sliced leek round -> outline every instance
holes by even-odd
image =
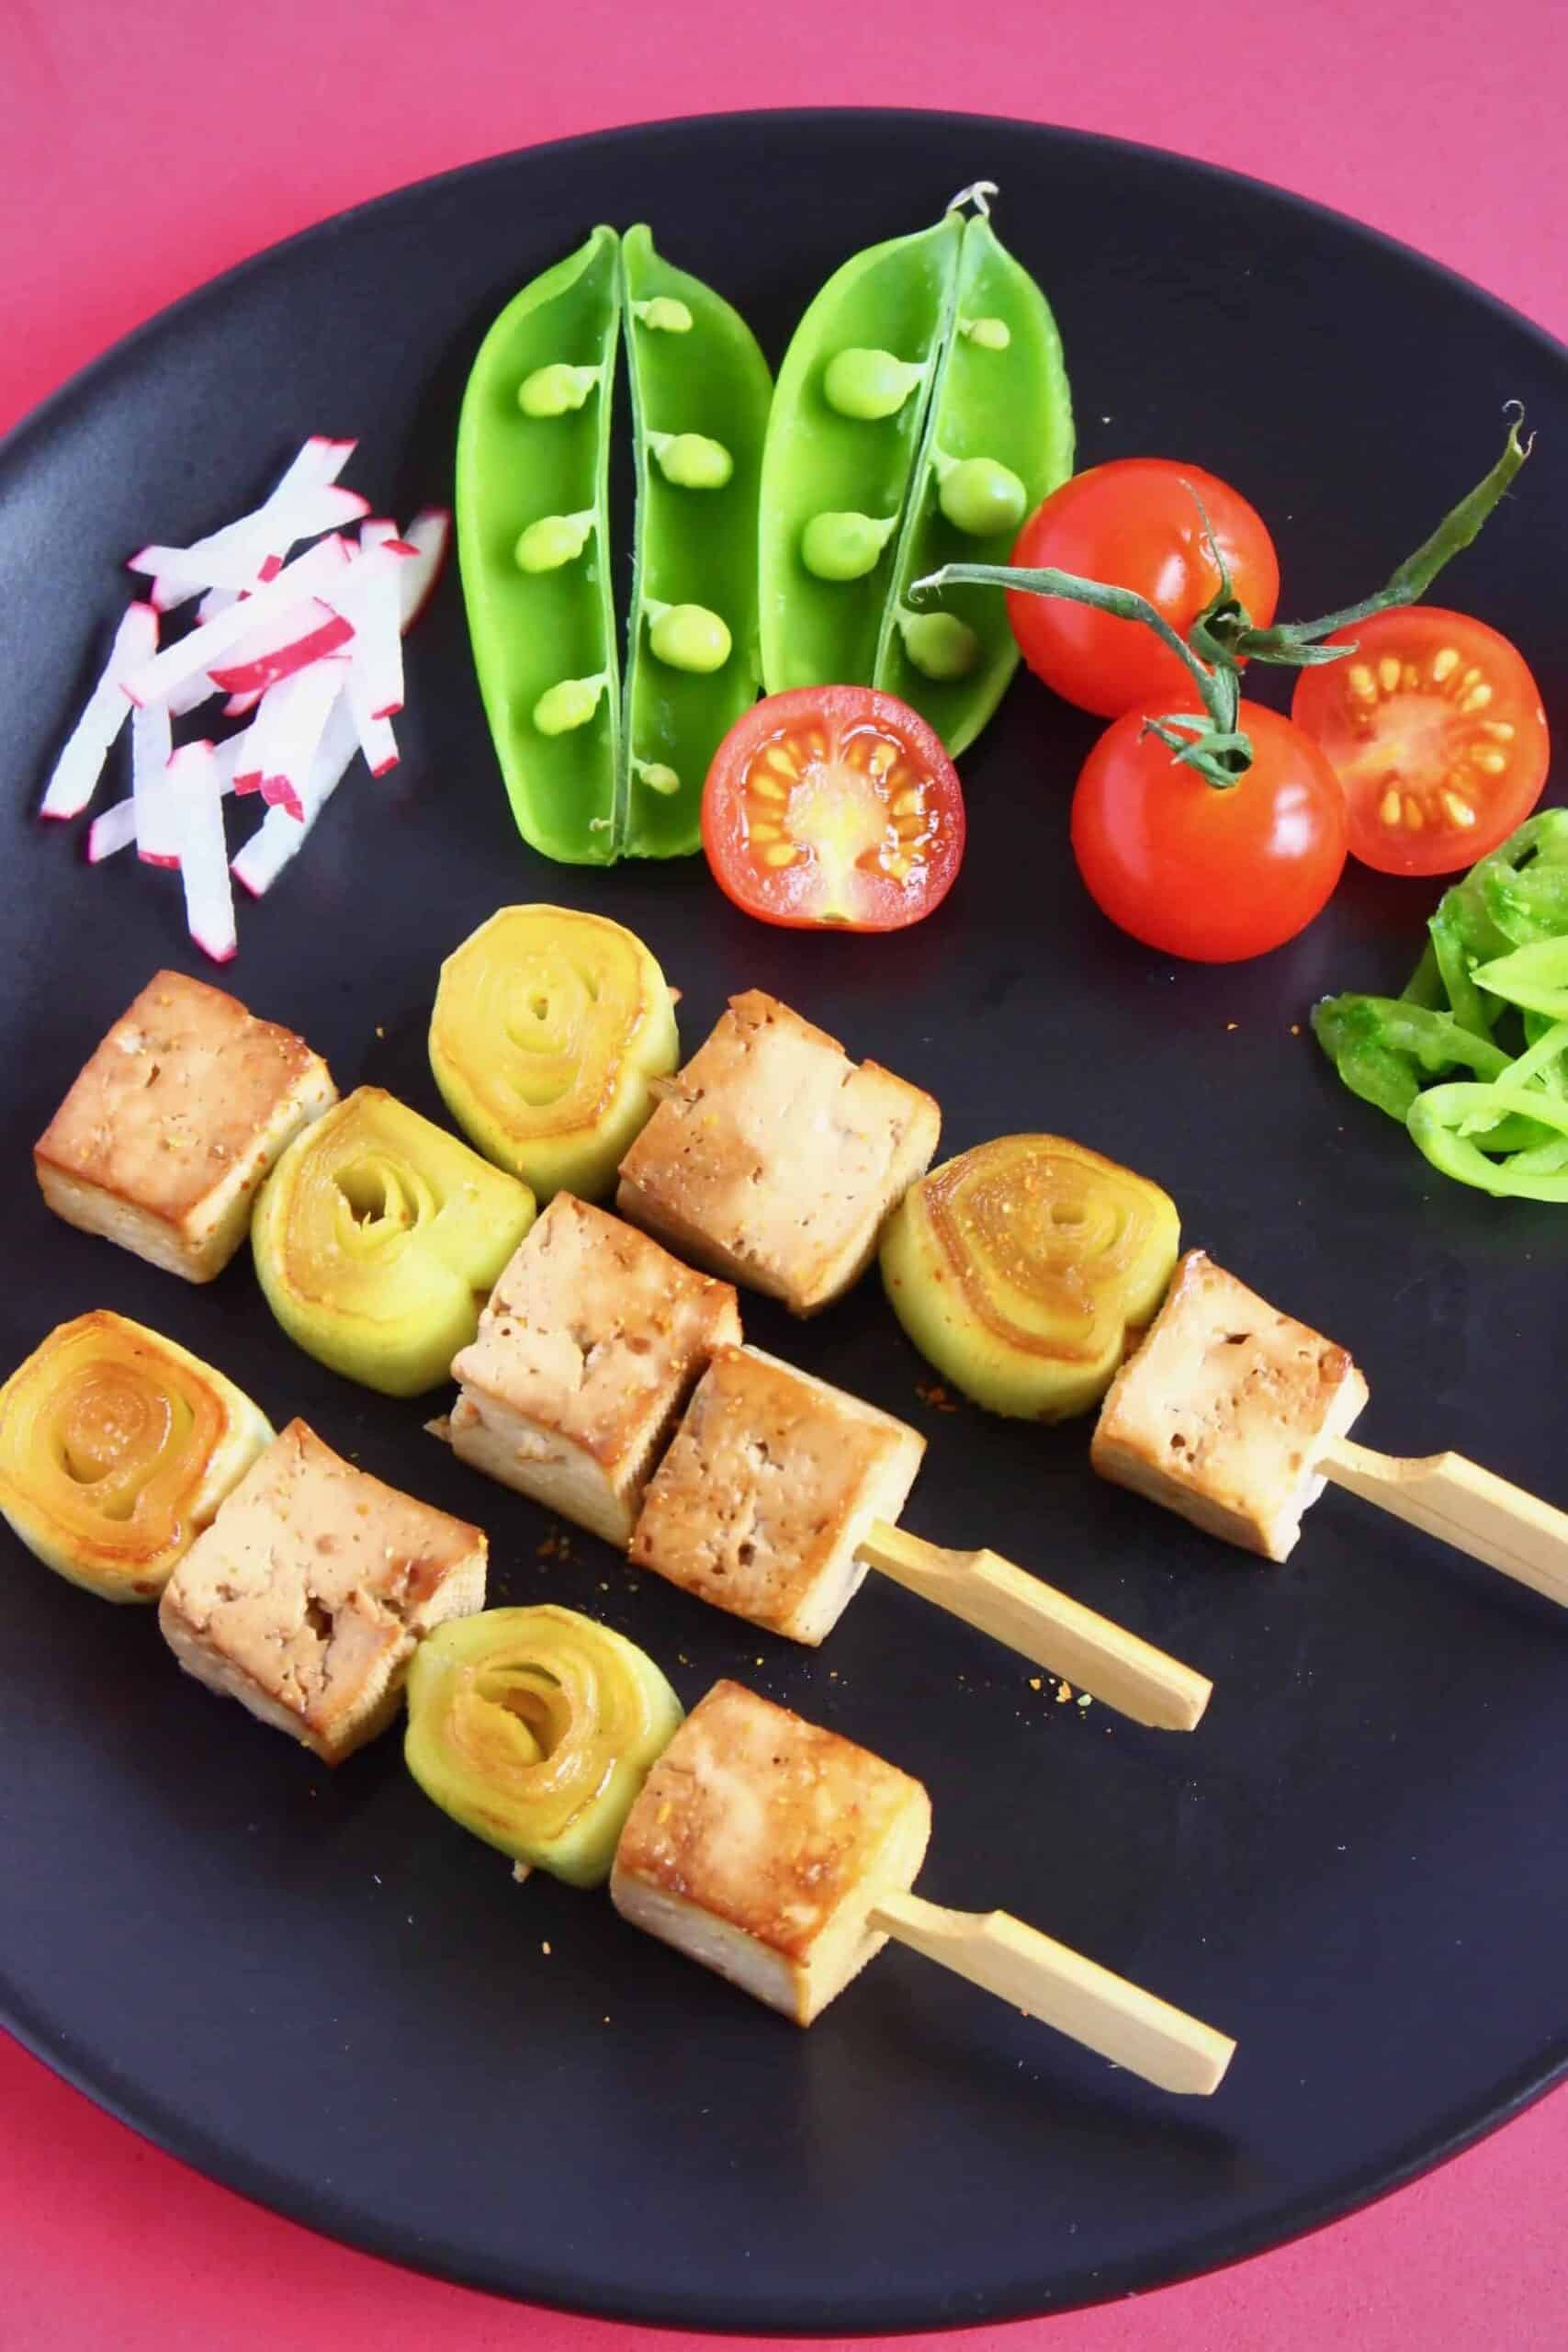
[[[454,1118],[485,1156],[527,1182],[543,1204],[561,1189],[592,1201],[610,1192],[618,1165],[653,1108],[649,1081],[674,1071],[679,1051],[673,1001],[658,963],[632,932],[596,915],[537,904],[503,908],[471,934],[443,965],[430,1033],[431,1068]]]
[[[475,1339],[479,1312],[500,1273],[534,1221],[536,1204],[528,1189],[382,1090],[364,1086],[299,1134],[277,1162],[258,1197],[251,1234],[260,1285],[278,1322],[300,1348],[342,1374],[392,1396],[414,1396],[446,1380],[454,1356]]]
[[[22,1542],[56,1572],[110,1601],[156,1600],[175,1566],[274,1435],[265,1416],[235,1385],[175,1342],[108,1310],[96,1310],[57,1327],[0,1387],[0,1510]]]
[[[1156,1312],[1174,1269],[1180,1240],[1176,1206],[1159,1186],[1085,1148],[1055,1136],[1024,1134],[989,1141],[934,1169],[908,1193],[883,1237],[881,1264],[886,1294],[905,1331],[931,1363],[973,1401],[1001,1415],[1053,1421],[1088,1411],[1100,1399],[1130,1346]]]
[[[606,1881],[622,1828],[644,1780],[683,1719],[681,1704],[655,1662],[623,1636],[567,1608],[543,1605],[492,1610],[443,1625],[423,1641],[409,1670],[405,1759],[423,1792],[463,1826],[521,1864],[544,1870],[577,1886],[594,1886]]]

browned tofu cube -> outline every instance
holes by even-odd
[[[157,973],[107,1034],[79,1075],[33,1153],[43,1198],[60,1216],[192,1282],[209,1282],[222,1270],[245,1238],[258,1185],[295,1133],[337,1100],[326,1063],[292,1032],[253,1016],[241,1002],[218,989],[173,971]]]
[[[333,1763],[385,1729],[397,1711],[408,1666],[421,1637],[437,1624],[483,1608],[488,1545],[481,1531],[407,1496],[339,1458],[298,1419],[283,1430],[219,1509],[216,1518],[179,1564],[160,1601],[161,1628],[186,1669]]]
[[[812,1314],[847,1291],[869,1264],[886,1218],[933,1157],[941,1117],[933,1098],[873,1063],[852,1064],[838,1042],[760,990],[736,997],[712,1034],[674,1081],[622,1163],[617,1207],[712,1272],[780,1298],[796,1314]]]
[[[701,1381],[667,1456],[652,1480],[630,1544],[630,1559],[705,1600],[786,1637],[815,1645],[831,1630],[867,1572],[857,1553],[874,1521],[896,1521],[919,1468],[925,1440],[896,1418],[752,1348],[720,1351]]]
[[[931,1829],[930,1800],[923,1784],[868,1751],[726,1679],[716,1686],[693,1712],[652,1770],[621,1833],[611,1881],[612,1900],[624,1917],[804,2026],[846,1986],[887,1939],[868,1924],[875,1904],[911,1886],[923,1861]]]
[[[567,1193],[558,1193],[513,1255],[492,1294],[474,1340],[452,1366],[462,1390],[448,1420],[451,1443],[462,1459],[625,1548],[657,1460],[696,1381],[718,1348],[739,1344],[741,1329],[734,1288],[685,1267],[646,1234]]]
[[[1274,1308],[1198,1250],[1182,1258],[1160,1314],[1107,1394],[1092,1442],[1091,1459],[1100,1474],[1166,1505],[1203,1529],[1275,1562],[1285,1560],[1298,1538],[1303,1513],[1323,1490],[1325,1480],[1314,1468],[1328,1442],[1348,1430],[1368,1399],[1367,1384],[1345,1350]]]

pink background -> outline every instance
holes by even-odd
[[[1568,84],[1562,0],[1297,0],[1237,8],[1232,0],[272,0],[254,9],[181,0],[8,0],[0,14],[0,126],[8,182],[0,218],[0,428],[10,424],[108,340],[249,252],[345,205],[468,160],[567,133],[661,116],[774,104],[956,105],[1120,133],[1213,160],[1309,193],[1424,248],[1568,337],[1562,124]],[[531,2312],[398,2272],[317,2239],[201,2181],[95,2110],[0,2035],[0,2338],[8,2352],[209,2352],[310,2339],[390,2352],[439,2341],[446,2352],[628,2352],[637,2331]],[[1568,2173],[1568,2090],[1445,2169],[1349,2222],[1218,2277],[1112,2309],[965,2336],[973,2347],[1007,2336],[1017,2352],[1316,2352],[1330,2338],[1359,2352],[1559,2351],[1568,2340],[1560,2186]]]

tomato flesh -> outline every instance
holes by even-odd
[[[1052,567],[1135,591],[1146,597],[1181,637],[1222,585],[1204,532],[1204,517],[1224,557],[1235,593],[1257,627],[1272,622],[1279,596],[1279,566],[1271,537],[1257,511],[1229,485],[1200,469],[1164,459],[1134,458],[1112,461],[1073,477],[1046,500],[1023,526],[1011,558],[1016,566]],[[1191,678],[1179,660],[1145,624],[1111,616],[1064,599],[1011,592],[1008,600],[1014,633],[1026,663],[1055,692],[1082,708],[1111,718],[1134,707],[1156,712],[1181,710],[1190,698]]]
[[[1326,641],[1355,649],[1338,662],[1302,672],[1293,697],[1292,718],[1322,745],[1347,794],[1349,853],[1378,870],[1401,874],[1437,874],[1464,868],[1496,847],[1534,808],[1544,787],[1551,755],[1548,729],[1538,686],[1509,640],[1479,621],[1438,608],[1415,606],[1390,611],[1341,631]]]
[[[1311,738],[1269,708],[1242,701],[1239,724],[1254,744],[1254,763],[1231,789],[1217,788],[1174,757],[1137,712],[1125,714],[1110,727],[1085,762],[1075,793],[1070,827],[1075,855],[1089,892],[1110,920],[1149,945],[1182,958],[1209,962],[1241,960],[1276,948],[1307,926],[1331,896],[1346,860],[1344,799],[1327,759]]]
[[[744,714],[719,744],[705,786],[702,817],[704,848],[716,879],[734,903],[763,921],[784,926],[880,931],[904,927],[931,913],[953,884],[962,859],[965,829],[962,787],[938,736],[916,712],[893,696],[860,686],[799,688],[767,698]]]

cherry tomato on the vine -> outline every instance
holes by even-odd
[[[1023,526],[1011,558],[1016,566],[1055,568],[1141,593],[1183,638],[1222,584],[1205,539],[1204,515],[1225,560],[1235,594],[1258,628],[1272,623],[1279,596],[1279,566],[1272,540],[1259,515],[1237,492],[1201,469],[1161,458],[1114,460],[1075,476],[1046,499]],[[1135,707],[1156,713],[1184,708],[1191,681],[1179,661],[1147,627],[1057,598],[1016,593],[1008,596],[1012,627],[1025,662],[1053,690],[1080,707],[1111,718]]]
[[[1254,763],[1230,788],[1219,788],[1174,758],[1170,747],[1145,728],[1143,713],[1128,712],[1110,726],[1083,765],[1072,803],[1071,840],[1084,882],[1101,910],[1119,926],[1156,949],[1184,958],[1214,963],[1264,954],[1295,935],[1323,909],[1340,876],[1347,856],[1344,796],[1325,756],[1310,736],[1268,707],[1242,701],[1238,724],[1254,744]]]
[[[1349,854],[1382,872],[1429,875],[1466,868],[1494,849],[1532,811],[1545,786],[1550,758],[1549,732],[1539,689],[1527,665],[1508,640],[1479,621],[1436,607],[1411,606],[1384,612],[1337,633],[1327,643],[1354,645],[1354,651],[1336,663],[1303,671],[1293,694],[1292,718],[1322,744],[1347,797]]]
[[[703,843],[713,876],[735,904],[763,921],[784,926],[881,931],[908,926],[933,911],[957,876],[965,839],[964,802],[956,772],[935,731],[903,701],[868,687],[829,685],[788,690],[758,702],[739,719],[718,745],[706,779],[702,808]]]

